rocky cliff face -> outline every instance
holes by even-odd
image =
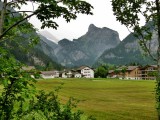
[[[89,27],[88,32],[83,36],[76,40],[73,41],[78,42],[79,42],[81,46],[82,50],[85,50],[83,51],[87,52],[95,58],[95,59],[101,55],[105,50],[116,47],[120,42],[119,36],[117,32],[108,28],[104,27],[105,28],[98,28],[92,24]]]
[[[36,49],[43,52],[43,53],[49,57],[50,57],[50,59],[54,60],[52,61],[57,61],[57,57],[55,55],[55,50],[58,46],[59,45],[49,40],[45,37],[40,34],[39,33],[40,39],[39,43],[35,46],[35,50]]]
[[[120,42],[119,36],[117,32],[108,28],[99,28],[91,24],[88,29],[88,31],[86,34],[79,38],[72,41],[65,39],[62,40],[58,42],[58,48],[54,51],[56,51],[56,56],[58,60],[59,63],[65,66],[72,66],[89,65],[93,65],[94,63],[104,51],[117,46]]]
[[[114,49],[106,50],[99,58],[96,64],[109,63],[111,64],[122,65],[133,63],[138,63],[143,65],[144,64],[154,64],[154,61],[148,56],[144,56],[144,52],[139,44],[139,39],[135,38],[133,34],[129,34],[117,47],[113,48]],[[150,43],[147,44],[150,45],[150,49],[153,55],[154,54],[155,54],[157,50],[157,36],[155,32],[153,31],[152,30],[153,34],[152,39]]]

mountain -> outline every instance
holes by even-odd
[[[143,65],[150,64],[155,64],[152,59],[148,56],[144,56],[144,53],[139,44],[139,39],[138,39],[131,33],[116,47],[105,51],[99,58],[95,64],[96,65],[102,64],[104,63],[108,63],[118,65],[123,65],[133,63],[138,63]],[[156,52],[157,48],[157,36],[155,32],[155,31],[152,30],[153,34],[151,44],[150,42],[150,47],[153,54]],[[149,43],[148,44],[149,46]]]
[[[40,69],[45,69],[43,68],[52,69],[59,69],[63,68],[63,67],[55,61],[57,60],[53,52],[55,47],[56,49],[57,45],[55,43],[49,40],[43,36],[39,35],[35,32],[31,34],[36,37],[36,36],[40,36],[40,40],[39,40],[38,44],[37,44],[33,47],[29,47],[29,44],[30,40],[26,39],[25,39],[22,37],[24,39],[16,39],[16,38],[13,40],[7,40],[3,43],[1,43],[1,47],[3,47],[9,51],[12,55],[14,55],[17,60],[25,64],[35,66]],[[27,36],[28,35],[24,35],[22,36]]]
[[[119,36],[118,32],[115,31],[105,27],[103,28],[98,28],[92,24],[89,27],[88,32],[83,36],[76,40],[73,41],[77,42],[80,46],[81,44],[81,49],[86,52],[90,55],[92,56],[92,58],[96,60],[105,50],[116,47],[120,42]]]
[[[40,36],[40,41],[39,42],[35,47],[35,49],[39,49],[37,50],[41,51],[51,59],[55,61],[57,61],[57,57],[55,55],[55,49],[59,46],[57,44],[53,42],[55,40],[52,40],[52,41],[48,39],[44,36],[41,35],[41,34],[37,34]]]
[[[58,46],[55,53],[56,53],[55,55],[57,56],[58,62],[62,65],[69,67],[77,66],[86,65],[92,66],[94,63],[104,51],[115,47],[120,43],[118,32],[115,31],[105,27],[103,28],[99,28],[92,24],[91,24],[88,29],[88,31],[86,34],[79,38],[72,41],[68,40],[69,39],[64,39],[58,42]]]

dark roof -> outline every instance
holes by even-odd
[[[136,69],[138,66],[128,66],[127,69],[129,71]]]
[[[82,73],[76,72],[73,73],[76,74],[80,74]]]

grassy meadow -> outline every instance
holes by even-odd
[[[69,97],[73,97],[81,101],[78,105],[78,109],[84,111],[86,115],[92,115],[99,120],[156,120],[157,116],[155,108],[155,97],[154,95],[155,81],[130,80],[100,79],[50,79],[48,80],[38,80],[37,84],[37,88],[43,90],[47,91],[51,91],[62,84],[63,82],[62,88],[59,92],[59,97],[62,102],[63,102],[67,101]]]

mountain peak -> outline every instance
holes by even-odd
[[[103,28],[97,27],[93,24],[90,24],[88,30],[88,32],[97,30],[100,31],[98,30],[102,31],[100,30],[105,31],[109,31],[118,32],[107,27],[101,27]]]
[[[90,30],[88,31],[93,30],[97,28],[94,24],[90,24],[88,30]]]

